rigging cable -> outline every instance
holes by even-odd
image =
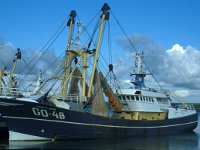
[[[92,19],[86,26],[83,26],[83,30],[82,30],[81,34],[85,31],[89,38],[91,39],[92,37],[87,30],[87,29],[89,26],[100,13],[100,11],[98,12],[97,13]],[[80,19],[77,14],[77,18],[79,19],[80,22]],[[94,42],[93,44],[95,45]]]
[[[2,59],[0,59],[2,65],[3,64],[2,68],[3,67],[3,70],[6,66],[5,62]],[[4,67],[3,66],[4,66]]]
[[[62,32],[62,31],[67,27],[63,25],[66,24],[66,20],[69,18],[66,18],[57,30],[52,36],[49,40],[42,48],[29,62],[27,66],[26,66],[22,69],[22,73],[35,59],[40,59],[36,57],[38,56],[44,51],[45,54],[46,52],[55,41],[60,35]],[[34,63],[33,67],[35,65]]]
[[[110,33],[111,35],[110,28],[110,22],[108,19],[108,39],[109,53],[109,69],[111,64],[112,64],[112,57],[111,48],[111,44],[110,37],[111,39]],[[110,80],[110,86],[111,84],[111,74],[110,72],[110,77],[109,82]]]
[[[110,22],[108,19],[108,39],[109,53],[109,64],[113,63],[112,62],[112,56],[111,49],[112,51],[111,44],[111,38],[110,34],[111,36],[110,26]]]
[[[121,25],[111,10],[111,13],[119,26],[125,35],[133,49],[134,49],[136,53],[137,51],[137,50],[134,46],[130,39],[127,35],[125,31],[122,27]],[[162,91],[164,92],[163,88],[161,86],[156,78],[152,73],[150,70],[151,69],[148,69],[149,71],[152,76]],[[147,68],[148,68],[146,63],[145,62],[144,60],[143,62]]]
[[[19,85],[22,84],[24,77],[23,79],[23,75],[22,77],[19,81],[18,83]],[[30,73],[33,74],[36,78],[38,77],[34,74],[33,69],[30,69]],[[25,64],[25,65],[29,64],[25,61],[25,58],[24,60],[22,56],[22,60]],[[21,77],[21,74],[20,75]],[[18,76],[19,76],[19,75],[18,74]],[[26,88],[25,87],[25,89],[26,89]]]
[[[64,50],[57,58],[57,59],[52,62],[48,67],[44,69],[44,73],[45,72],[51,67],[52,67],[52,65],[59,61],[59,60],[64,54]],[[26,88],[26,89],[31,86],[34,82],[33,80]],[[36,78],[37,78],[37,77],[36,76]]]
[[[54,84],[51,84],[51,86],[48,91],[48,93],[51,91],[56,84],[56,82],[57,84],[60,79],[58,77],[54,82]],[[58,90],[61,85],[61,82],[55,90],[55,91],[59,91]],[[56,73],[58,74],[62,71],[60,70]],[[57,92],[53,92],[54,96],[56,93]],[[63,72],[60,74],[63,74],[64,70]]]
[[[88,51],[90,47],[92,42],[93,42],[93,37],[94,39],[95,33],[96,33],[98,28],[99,28],[100,24],[100,18],[98,19],[92,34],[90,38],[90,40],[88,44],[88,49],[87,47]],[[95,44],[94,45],[95,47]]]
[[[9,62],[7,67],[5,64],[5,69],[6,67],[9,71],[9,69],[12,70],[12,65],[14,61],[15,57],[15,54],[13,58],[12,56],[12,58]]]
[[[111,72],[114,78],[114,82],[118,81],[117,80],[117,79],[113,71],[113,65],[111,63],[109,66],[109,71],[106,75],[105,77],[105,81],[106,81],[107,76],[108,78],[109,72],[111,77]],[[120,86],[117,84],[118,88],[122,94]],[[130,109],[128,105],[127,106],[127,107],[130,112]],[[128,101],[124,100],[126,104],[128,103],[126,102]],[[111,87],[111,84],[110,85]],[[117,97],[117,99],[118,99],[118,98]]]
[[[130,39],[121,25],[111,10],[111,13],[113,16],[115,20],[121,29],[122,31],[125,35],[133,49],[137,52],[137,50],[134,46]]]

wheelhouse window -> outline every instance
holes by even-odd
[[[152,97],[148,97],[149,102],[154,102],[153,98]]]
[[[165,104],[169,104],[169,102],[167,98],[157,98],[158,103]]]
[[[150,101],[149,97],[146,97],[146,100],[150,102]]]
[[[148,103],[148,101],[147,97],[144,97],[145,101],[147,101]]]
[[[143,101],[146,101],[146,97],[143,97]]]
[[[135,97],[133,96],[131,96],[131,100],[135,100]]]
[[[135,100],[139,100],[139,97],[138,96],[134,97],[137,99]]]
[[[130,100],[130,96],[126,96],[127,100]]]
[[[141,91],[135,91],[135,94],[141,94]]]

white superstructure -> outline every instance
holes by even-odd
[[[144,69],[142,69],[143,59],[143,53],[141,52],[137,52],[136,54],[135,71],[130,75],[135,75],[135,79],[132,80],[132,82],[135,86],[135,89],[131,88],[127,89],[120,89],[115,93],[118,98],[122,104],[122,111],[125,112],[131,112],[135,113],[135,112],[148,114],[146,113],[161,113],[163,112],[167,114],[166,118],[174,118],[181,117],[193,114],[197,113],[196,112],[192,106],[182,105],[173,106],[173,105],[169,96],[163,92],[163,93],[152,89],[148,89],[145,87],[144,80],[145,76],[148,75]]]

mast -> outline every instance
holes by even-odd
[[[82,23],[80,22],[77,23],[78,27],[78,34],[77,38],[76,38],[78,42],[77,43],[78,49],[80,49],[80,43],[81,31]]]
[[[16,82],[14,76],[14,72],[16,68],[17,62],[19,60],[21,60],[21,53],[20,48],[17,48],[17,51],[15,55],[15,59],[13,61],[13,67],[9,77],[10,78],[9,81],[8,87],[10,83],[10,88],[17,88],[16,87]],[[6,94],[8,90],[7,88],[6,92]],[[11,89],[13,90],[15,89]]]
[[[69,16],[70,16],[70,17],[67,23],[67,26],[69,26],[69,31],[68,42],[67,45],[68,43],[68,48],[66,49],[70,49],[71,42],[72,38],[73,29],[75,21],[76,13],[76,11],[74,10],[72,10]]]
[[[72,10],[69,16],[70,16],[70,17],[67,23],[67,26],[69,26],[69,32],[67,45],[67,49],[65,54],[64,67],[64,71],[62,79],[62,85],[61,89],[60,96],[62,96],[66,97],[66,95],[68,87],[68,80],[66,80],[67,76],[70,74],[71,68],[70,68],[73,57],[74,56],[71,56],[68,52],[69,48],[70,50],[71,44],[72,36],[74,24],[75,23],[76,11],[74,10]]]
[[[85,49],[83,52],[83,57],[82,55],[83,59],[83,63],[82,74],[82,98],[85,98],[86,94],[86,76],[87,62],[87,52]]]
[[[147,75],[148,75],[144,69],[143,68],[143,58],[144,60],[143,52],[136,52],[135,63],[135,68],[134,73],[131,73],[131,76],[135,75],[135,81],[134,79],[130,82],[134,84],[136,89],[142,89],[144,86],[145,88],[144,79],[146,76]]]
[[[92,70],[92,74],[91,75],[89,87],[87,96],[88,96],[89,99],[91,96],[92,87],[94,78],[95,71],[97,63],[99,51],[102,38],[103,29],[105,24],[105,21],[108,20],[109,20],[109,12],[110,8],[107,3],[104,3],[104,4],[101,10],[102,12],[101,19],[101,23],[99,33],[98,40],[95,53],[94,62]]]

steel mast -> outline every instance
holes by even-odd
[[[91,75],[89,87],[87,96],[88,96],[89,99],[91,96],[92,87],[94,78],[95,71],[98,59],[98,56],[101,42],[102,38],[103,30],[105,23],[106,20],[109,20],[109,12],[110,8],[107,3],[104,3],[104,4],[101,10],[102,12],[101,18],[101,22],[98,38],[98,40],[95,52],[94,62],[92,70],[92,74]]]

